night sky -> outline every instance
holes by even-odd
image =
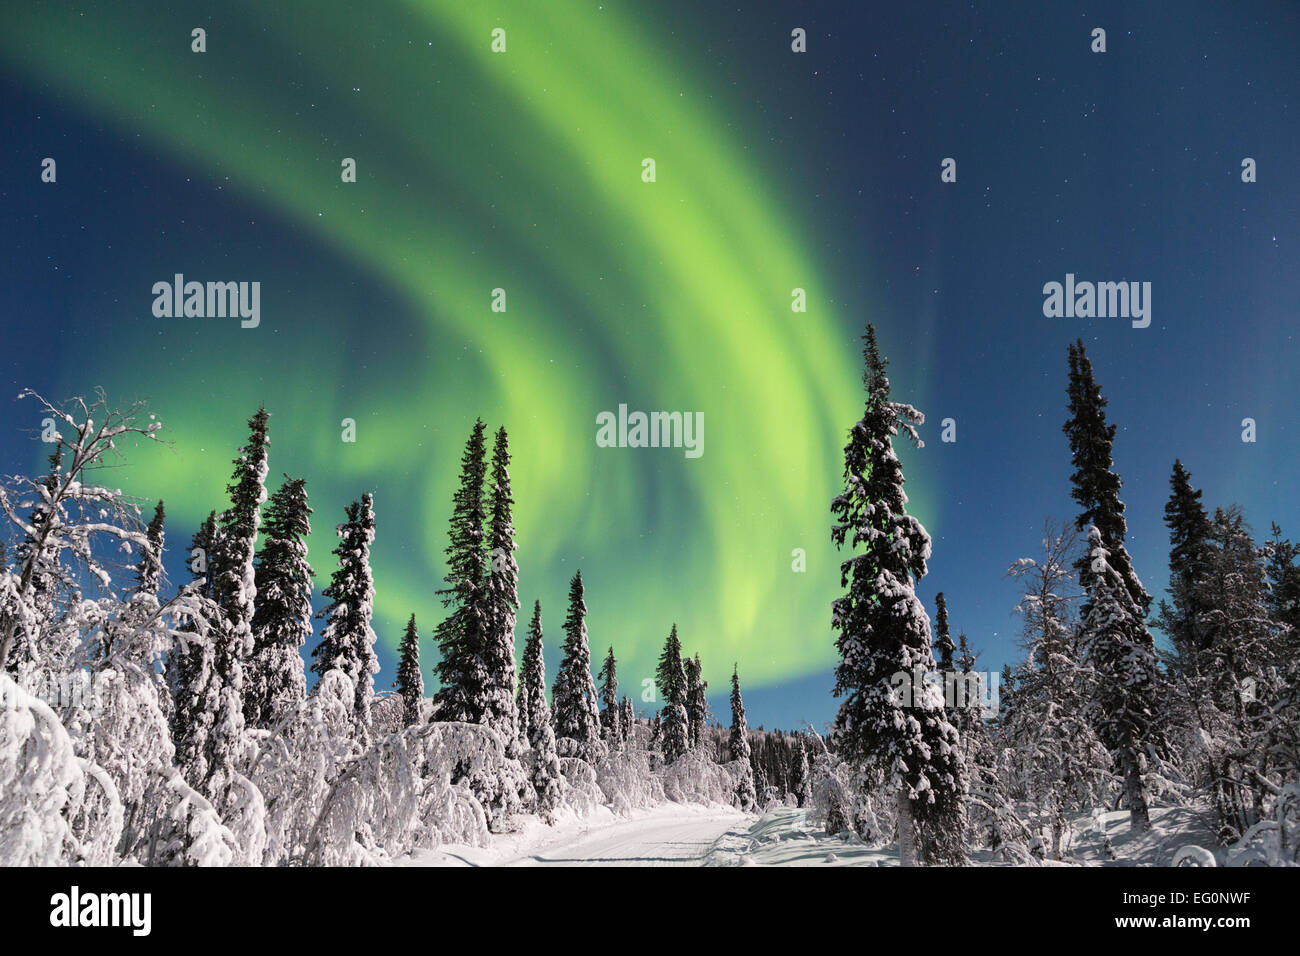
[[[821,725],[833,715],[831,605],[840,577],[828,530],[846,431],[861,413],[860,332],[872,320],[890,359],[894,396],[926,412],[925,449],[902,451],[912,509],[934,537],[934,558],[918,592],[931,610],[938,589],[989,671],[1020,658],[1009,563],[1036,552],[1044,518],[1073,519],[1065,420],[1066,343],[1083,338],[1110,406],[1135,566],[1150,591],[1164,591],[1168,570],[1163,510],[1172,460],[1181,456],[1211,506],[1240,503],[1261,538],[1273,520],[1300,536],[1296,318],[1300,292],[1300,3],[963,3],[438,2],[149,4],[113,2],[7,4],[0,36],[0,324],[0,471],[35,471],[43,457],[33,405],[12,400],[26,386],[57,399],[103,386],[116,401],[147,397],[175,446],[134,450],[117,474],[124,490],[167,501],[171,579],[197,522],[221,502],[247,419],[263,401],[271,413],[271,475],[305,476],[315,511],[311,558],[323,585],[345,503],[373,490],[378,522],[375,564],[383,688],[393,681],[396,641],[410,612],[431,632],[458,458],[476,415],[511,432],[522,603],[542,599],[553,676],[569,576],[583,569],[594,659],[614,644],[624,688],[635,700],[673,621],[689,653],[700,652],[720,717],[732,662],[739,662],[752,726]],[[1153,321],[1043,317],[1043,286],[1070,273],[1089,281],[1151,281]],[[596,414],[618,408],[704,412],[704,452],[596,447]],[[155,318],[151,287],[181,272],[188,280],[261,282],[261,326],[226,318]],[[357,183],[340,182],[343,158],[357,159]],[[192,28],[207,30],[207,53],[191,53]],[[1241,182],[1242,158],[1256,159],[1258,182]],[[957,182],[939,181],[944,157],[957,160]],[[807,29],[807,53],[791,52],[793,28]],[[957,442],[939,441],[942,419],[955,418]],[[57,182],[41,182],[43,158],[57,160]],[[807,312],[791,312],[793,288],[807,290]],[[342,419],[356,419],[357,442],[340,440]],[[1106,29],[1107,52],[1091,52],[1093,28]],[[1241,441],[1244,417],[1256,419],[1257,442]],[[494,288],[506,289],[507,312],[491,311]],[[807,572],[791,571],[794,548],[806,549]],[[490,51],[496,27],[506,29],[506,53]],[[655,159],[657,182],[642,182],[643,158]]]

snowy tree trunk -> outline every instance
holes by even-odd
[[[918,855],[914,822],[911,803],[905,787],[900,787],[897,793],[896,801],[897,811],[897,823],[900,866],[910,867],[918,865]]]
[[[1130,745],[1124,748],[1121,754],[1121,762],[1124,770],[1126,798],[1130,811],[1130,830],[1135,835],[1147,832],[1150,828],[1148,808],[1138,755]]]

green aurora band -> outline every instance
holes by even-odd
[[[557,648],[567,577],[583,568],[594,658],[614,644],[625,691],[635,700],[673,621],[717,689],[736,660],[748,685],[779,682],[820,670],[834,661],[828,606],[837,589],[839,558],[828,543],[829,498],[837,489],[845,430],[861,409],[856,336],[868,316],[832,314],[835,292],[813,253],[812,224],[797,222],[798,183],[781,181],[735,130],[743,117],[697,77],[665,36],[667,28],[623,4],[410,2],[394,5],[236,3],[242,13],[193,21],[175,10],[144,17],[23,7],[0,37],[0,66],[49,87],[124,138],[135,135],[186,173],[223,186],[216,209],[234,202],[283,223],[310,247],[291,296],[255,250],[262,227],[224,226],[235,250],[218,264],[194,256],[122,265],[120,335],[100,334],[66,349],[67,394],[103,384],[114,398],[147,393],[175,448],[133,451],[122,482],[131,491],[168,500],[170,546],[180,548],[201,516],[221,502],[244,421],[260,401],[271,411],[272,472],[306,476],[316,512],[311,558],[322,581],[333,568],[331,527],[361,490],[376,490],[377,631],[390,649],[412,610],[426,635],[438,618],[445,528],[462,445],[476,415],[511,432],[522,603],[541,597],[551,652]],[[262,279],[262,327],[251,331],[221,320],[155,320],[149,313],[151,283],[182,271],[197,279]],[[677,449],[598,449],[594,416],[618,408],[704,412],[704,456],[690,461]],[[364,316],[310,282],[332,265],[384,290],[397,306]],[[189,30],[207,28],[208,53],[190,53]],[[357,158],[358,183],[340,183],[342,157]],[[358,443],[340,442],[340,419],[357,419]],[[792,288],[807,289],[808,312],[791,313]],[[507,53],[490,52],[493,28],[507,29]],[[491,289],[507,291],[508,312],[490,311]],[[922,404],[924,383],[911,381],[899,397]],[[642,158],[656,159],[658,182],[641,182]],[[792,573],[793,548],[807,549],[807,574]],[[60,188],[74,165],[61,159]]]

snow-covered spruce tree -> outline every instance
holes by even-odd
[[[934,649],[939,651],[938,667],[945,675],[945,680],[949,680],[954,669],[954,656],[955,646],[951,638],[946,600],[943,592],[937,592],[935,600],[936,604],[935,635]]]
[[[855,553],[841,563],[841,586],[848,589],[832,605],[832,627],[839,632],[835,695],[844,698],[834,723],[834,747],[847,761],[861,767],[870,785],[884,787],[896,800],[900,855],[902,865],[963,863],[966,857],[963,799],[968,784],[957,733],[945,716],[942,692],[924,678],[934,669],[928,617],[913,589],[925,572],[931,541],[921,524],[907,513],[902,469],[892,443],[901,428],[918,447],[921,443],[914,427],[925,419],[914,407],[890,401],[890,386],[872,325],[868,325],[864,345],[866,399],[863,417],[852,427],[845,451],[844,491],[833,500],[832,542]],[[895,691],[898,674],[911,686],[910,701]]]
[[[1098,674],[1094,726],[1112,753],[1124,781],[1125,798],[1135,834],[1150,829],[1148,785],[1143,778],[1148,759],[1154,759],[1165,746],[1155,709],[1160,691],[1161,676],[1156,661],[1154,643],[1144,620],[1152,599],[1138,579],[1125,546],[1126,524],[1119,492],[1123,482],[1113,468],[1112,446],[1117,426],[1108,424],[1105,413],[1106,405],[1081,339],[1068,349],[1070,418],[1063,426],[1072,454],[1072,496],[1082,509],[1076,519],[1076,529],[1089,533],[1088,553],[1079,559],[1079,581],[1086,595],[1082,610],[1084,641]]]
[[[1170,530],[1171,602],[1161,602],[1158,624],[1171,638],[1173,650],[1167,658],[1172,687],[1168,709],[1185,762],[1216,811],[1219,841],[1225,845],[1238,841],[1264,815],[1280,780],[1269,773],[1268,744],[1259,737],[1259,729],[1268,719],[1268,703],[1277,700],[1281,670],[1295,655],[1288,647],[1292,635],[1285,613],[1289,556],[1276,541],[1257,549],[1245,520],[1236,507],[1207,515],[1185,469],[1176,461],[1165,518]]]
[[[1090,709],[1093,723],[1101,740],[1106,744],[1123,779],[1125,802],[1130,811],[1130,827],[1136,834],[1150,829],[1148,787],[1144,774],[1146,764],[1144,742],[1150,741],[1159,732],[1148,702],[1158,677],[1153,649],[1147,646],[1150,637],[1126,586],[1125,576],[1113,567],[1100,530],[1093,525],[1089,529],[1089,601],[1082,624],[1083,640],[1096,671],[1095,696]]]
[[[696,723],[694,709],[696,690],[699,677],[696,667],[697,660],[684,654],[682,662],[685,679],[685,704],[687,716],[687,736],[688,750],[698,746],[699,736],[699,728]]]
[[[664,764],[670,765],[685,753],[689,745],[689,722],[686,705],[687,680],[682,658],[680,642],[674,622],[658,662],[656,674],[656,690],[664,703],[657,726],[659,748]]]
[[[626,696],[622,698],[620,709],[620,740],[625,746],[632,740],[635,717],[632,702]]]
[[[488,568],[484,542],[485,520],[483,494],[486,474],[485,426],[480,418],[475,423],[463,454],[460,484],[453,496],[453,509],[449,527],[449,543],[446,550],[448,570],[444,580],[448,586],[438,592],[444,606],[450,612],[433,633],[442,654],[436,668],[440,687],[434,695],[434,720],[480,723],[486,710],[485,697],[488,680],[484,646],[489,625],[484,616],[483,590]]]
[[[230,713],[217,720],[228,725],[233,749],[222,753],[221,761],[238,761],[241,748],[235,742],[243,733],[246,684],[246,660],[253,652],[253,621],[256,597],[255,553],[261,522],[261,508],[267,497],[265,484],[268,473],[268,412],[262,406],[248,422],[249,438],[234,461],[232,481],[227,487],[232,505],[219,515],[210,560],[212,567],[211,596],[226,617],[215,650],[215,665],[222,684],[222,709],[238,707],[239,714]],[[220,766],[212,765],[208,772],[228,774]]]
[[[974,672],[975,658],[969,647],[965,633],[960,633],[957,643],[952,640],[946,598],[940,591],[936,596],[936,638],[932,647],[939,651],[938,669],[942,675],[945,705],[948,718],[958,732],[969,773],[973,753],[989,744],[980,713],[980,701],[984,686],[982,679]]]
[[[1209,740],[1222,729],[1212,701],[1215,663],[1206,623],[1218,596],[1204,587],[1214,558],[1214,529],[1201,501],[1202,493],[1192,485],[1190,475],[1179,459],[1172,466],[1170,497],[1165,506],[1165,521],[1170,533],[1170,563],[1169,601],[1161,600],[1156,625],[1170,637],[1171,650],[1160,654],[1166,665],[1169,687],[1162,709],[1182,763],[1213,798],[1219,818],[1221,841],[1227,843],[1240,835],[1223,800],[1224,795],[1212,782],[1217,775],[1216,759],[1207,759]]]
[[[597,677],[600,683],[598,694],[604,707],[601,714],[602,730],[605,739],[612,747],[622,742],[623,736],[621,729],[621,710],[618,699],[617,664],[612,645],[610,646]]]
[[[517,713],[520,744],[526,748],[531,732],[531,717],[527,708],[525,688],[523,682],[523,665],[521,659],[520,674],[517,682],[516,699],[516,713]]]
[[[530,778],[536,797],[536,811],[546,819],[551,819],[562,798],[562,774],[556,751],[556,742],[546,695],[542,627],[540,601],[536,601],[525,644],[520,681],[520,722],[528,733]]]
[[[508,436],[503,426],[496,434],[489,480],[489,536],[490,562],[484,598],[487,630],[484,651],[485,686],[483,696],[484,720],[509,742],[508,752],[513,753],[519,734],[516,699],[515,627],[519,602],[517,592],[518,567],[516,562],[509,461]]]
[[[421,706],[424,696],[424,686],[420,663],[419,638],[414,614],[411,614],[399,648],[399,661],[396,680],[393,684],[403,702],[403,721],[406,727],[412,726],[420,722]]]
[[[688,738],[691,749],[699,747],[708,717],[707,690],[708,684],[702,677],[702,666],[698,652],[693,659],[683,661],[687,679],[686,702],[688,717]]]
[[[741,781],[736,794],[736,800],[741,809],[750,810],[757,806],[757,794],[754,777],[746,716],[738,678],[738,664],[733,667],[732,688],[730,701],[732,714],[728,745],[728,755],[732,761],[743,761]]]
[[[811,775],[806,746],[803,734],[797,734],[796,739],[796,744],[790,768],[790,786],[792,795],[800,808],[807,805],[811,796]]]
[[[156,504],[154,513],[146,529],[146,542],[136,569],[136,593],[157,597],[160,589],[163,571],[161,558],[165,545],[165,527],[166,515],[164,501],[160,499]]]
[[[312,586],[315,575],[307,559],[307,538],[310,534],[310,508],[304,480],[286,477],[284,482],[271,496],[265,512],[263,548],[258,553],[255,575],[256,593],[253,619],[254,649],[246,670],[245,718],[252,727],[271,728],[296,713],[305,695],[305,678],[300,649],[312,631]]]
[[[1287,656],[1293,659],[1300,658],[1300,547],[1283,536],[1281,528],[1273,522],[1270,537],[1264,548],[1268,581],[1268,605],[1271,616],[1276,623],[1289,629],[1285,646]]]
[[[562,658],[553,690],[554,724],[556,737],[573,743],[560,745],[566,756],[579,756],[588,761],[595,754],[600,738],[600,723],[597,693],[591,671],[589,643],[585,621],[586,611],[583,584],[580,569],[571,580],[568,611],[564,624],[565,638]]]
[[[1024,581],[1025,590],[1016,610],[1023,618],[1022,642],[1027,654],[1019,675],[1017,702],[1008,719],[999,724],[999,741],[1011,750],[1012,762],[1003,769],[1015,775],[1007,789],[1022,791],[1032,811],[1036,830],[1048,830],[1050,858],[1061,861],[1070,817],[1104,805],[1109,776],[1110,757],[1088,719],[1090,701],[1095,697],[1095,676],[1079,645],[1080,633],[1073,605],[1078,597],[1070,564],[1078,537],[1069,530],[1048,522],[1045,526],[1041,557],[1020,559],[1011,566],[1008,575]]]
[[[182,629],[186,634],[167,656],[166,677],[172,700],[171,729],[176,751],[176,763],[185,780],[193,787],[198,788],[208,776],[209,739],[220,707],[221,685],[215,669],[215,640],[219,633],[220,611],[211,601],[211,580],[209,572],[209,558],[216,533],[216,513],[211,512],[191,539],[188,563],[192,578],[187,590],[199,603]]]
[[[257,539],[261,523],[261,506],[267,499],[265,484],[268,473],[268,445],[267,426],[269,415],[262,406],[248,422],[249,438],[234,461],[235,470],[227,488],[232,505],[218,516],[218,530],[212,556],[212,595],[226,615],[233,639],[246,641],[251,651],[252,620],[255,608],[256,588],[255,559]]]
[[[958,730],[960,736],[965,734],[964,722],[966,715],[965,709],[959,705],[964,687],[960,679],[957,662],[954,657],[956,646],[951,638],[948,610],[945,595],[939,591],[936,595],[935,640],[932,647],[939,652],[937,666],[942,676],[946,707],[951,721]],[[969,754],[969,747],[964,747],[963,753]]]
[[[1203,643],[1200,676],[1188,689],[1196,691],[1194,699],[1188,702],[1200,728],[1189,754],[1201,768],[1201,781],[1209,792],[1219,820],[1219,838],[1225,843],[1234,841],[1271,812],[1269,806],[1285,781],[1271,776],[1271,760],[1260,734],[1269,706],[1286,691],[1281,678],[1288,661],[1281,652],[1283,627],[1269,618],[1264,552],[1256,547],[1242,515],[1236,507],[1217,510],[1211,522],[1210,543],[1203,576],[1197,581],[1193,604],[1201,609],[1192,630]]]
[[[1204,578],[1210,550],[1210,520],[1201,501],[1202,492],[1192,486],[1190,475],[1180,460],[1175,460],[1171,477],[1171,493],[1165,507],[1165,521],[1170,533],[1170,602],[1161,601],[1159,624],[1170,637],[1173,653],[1168,657],[1169,672],[1176,684],[1183,680],[1196,680],[1200,672],[1202,643],[1196,632],[1196,623],[1203,609],[1197,606],[1197,582]]]
[[[773,786],[769,783],[766,769],[762,763],[755,763],[754,768],[754,779],[757,796],[756,809],[762,811],[768,804],[772,798]]]
[[[354,690],[353,714],[356,731],[363,740],[369,737],[370,705],[373,695],[373,676],[380,670],[374,647],[376,636],[371,625],[373,613],[374,587],[370,563],[370,551],[375,535],[375,520],[372,494],[364,493],[360,501],[351,503],[345,510],[347,520],[337,528],[339,543],[333,552],[340,561],[331,578],[331,584],[321,593],[332,602],[316,615],[326,621],[319,644],[313,651],[313,671],[322,677],[333,668],[343,671],[352,683]]]
[[[252,624],[256,592],[254,559],[261,518],[261,507],[266,499],[265,482],[268,472],[267,411],[261,407],[247,423],[250,431],[247,443],[241,447],[228,488],[231,506],[219,514],[207,559],[210,566],[210,597],[221,613],[214,622],[213,669],[218,686],[218,707],[208,739],[207,776],[197,786],[213,803],[219,812],[224,812],[242,765],[249,751],[244,711],[245,663],[253,648]]]

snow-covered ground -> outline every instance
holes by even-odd
[[[620,818],[604,808],[585,818],[569,815],[550,828],[534,817],[525,817],[517,832],[494,835],[490,847],[447,845],[435,851],[419,851],[397,860],[399,866],[749,866],[897,866],[897,846],[870,847],[857,840],[830,836],[808,822],[805,810],[782,807],[757,816],[727,808],[669,803]],[[1115,853],[1113,861],[1105,853],[1102,839],[1090,818],[1075,820],[1077,831],[1070,852],[1072,864],[1169,866],[1178,847],[1191,843],[1212,846],[1201,815],[1185,809],[1153,809],[1153,830],[1138,840],[1129,836],[1127,812],[1106,813],[1103,818]],[[987,852],[973,854],[973,863],[994,863]]]
[[[564,816],[551,828],[532,816],[524,817],[517,832],[494,835],[490,847],[446,845],[434,851],[418,851],[396,861],[398,865],[423,866],[533,866],[556,865],[652,866],[702,866],[718,839],[732,831],[745,832],[756,817],[726,807],[668,803],[621,817],[602,807],[588,817]]]

